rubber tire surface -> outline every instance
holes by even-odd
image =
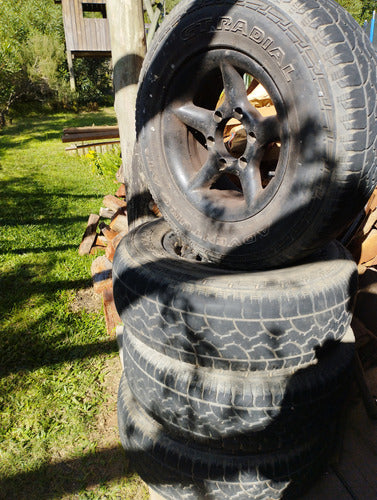
[[[339,243],[334,242],[309,262],[289,268],[262,272],[245,273],[229,271],[195,261],[191,262],[168,252],[163,245],[170,228],[162,219],[139,227],[127,235],[118,246],[113,265],[114,298],[117,309],[127,330],[134,336],[155,350],[170,357],[199,366],[237,370],[269,370],[287,368],[309,364],[316,359],[316,350],[328,342],[340,340],[347,330],[351,321],[353,300],[357,287],[357,275],[356,266],[349,254]]]
[[[352,17],[333,0],[288,1],[284,0],[247,0],[241,3],[230,0],[189,0],[180,2],[160,27],[148,52],[141,73],[137,104],[137,137],[143,157],[143,164],[152,194],[162,213],[173,229],[205,258],[231,267],[261,269],[290,263],[312,252],[340,234],[366,203],[377,181],[376,172],[377,121],[376,100],[376,55],[364,32]],[[178,96],[177,75],[197,56],[219,48],[225,53],[234,49],[257,62],[278,88],[285,106],[289,145],[283,168],[284,172],[276,193],[255,213],[241,220],[222,220],[215,215],[198,209],[190,200],[187,188],[176,171],[182,162],[169,157],[171,151],[183,161],[195,154],[181,134],[177,136],[171,131],[167,111],[172,102],[184,101],[186,92],[194,85],[201,85],[194,78],[200,72],[194,70]]]
[[[331,421],[338,412],[344,400],[345,391],[349,384],[354,354],[353,344],[342,344],[334,346],[315,365],[295,371],[290,369],[261,372],[233,372],[198,367],[163,356],[125,332],[123,344],[124,369],[129,386],[136,399],[146,411],[162,424],[167,432],[186,439],[233,451],[271,451],[310,439],[321,431],[327,421]]]
[[[190,442],[173,439],[167,435],[161,425],[147,415],[133,397],[127,385],[125,374],[121,379],[118,396],[118,422],[121,441],[130,462],[143,479],[166,499],[174,500],[183,499],[191,500],[206,499],[238,499],[253,498],[254,500],[279,499],[285,494],[284,498],[290,498],[288,492],[292,492],[292,498],[297,498],[297,494],[309,480],[313,481],[324,465],[334,436],[332,422],[328,422],[327,435],[318,436],[311,442],[303,443],[297,448],[290,447],[286,450],[277,453],[235,456],[217,452],[209,448],[205,449],[194,447]]]

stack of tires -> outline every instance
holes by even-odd
[[[123,345],[124,369],[119,389],[118,410],[120,437],[132,464],[149,485],[167,499],[261,499],[296,498],[323,467],[332,448],[350,378],[354,344],[342,341],[349,331],[357,279],[356,265],[336,238],[365,204],[376,183],[376,56],[364,34],[350,16],[333,0],[242,0],[183,0],[162,25],[146,58],[142,72],[136,113],[138,142],[149,187],[164,217],[136,228],[119,245],[114,260],[114,300],[124,324]],[[266,105],[254,95],[258,87]]]

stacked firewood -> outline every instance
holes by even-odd
[[[93,282],[93,287],[95,292],[102,295],[107,332],[111,336],[115,335],[116,327],[122,323],[114,305],[112,286],[112,263],[116,248],[120,241],[128,233],[127,210],[127,205],[125,199],[125,185],[121,184],[115,195],[109,195],[105,196],[99,214],[90,214],[86,228],[79,249],[79,255],[90,255],[101,254],[92,262],[91,271]],[[109,221],[107,224],[105,220]]]
[[[357,223],[357,227],[350,241],[347,246],[358,265],[360,275],[369,268],[377,266],[377,187],[373,193],[366,206]]]

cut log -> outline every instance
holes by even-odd
[[[96,231],[97,227],[100,217],[96,214],[90,214],[88,221],[87,226],[78,250],[79,255],[85,255],[89,254],[92,247],[95,241],[96,235]]]
[[[105,223],[101,223],[99,226],[101,232],[107,240],[108,242],[115,238],[118,234],[119,233],[113,230],[107,225]]]
[[[126,215],[119,213],[119,214],[113,217],[109,225],[112,230],[119,232],[128,231],[128,219]]]
[[[106,195],[103,200],[103,204],[104,206],[113,210],[116,211],[120,208],[125,208],[127,205],[126,201],[120,199],[113,195]]]
[[[97,233],[95,241],[95,246],[106,247],[108,243],[106,238],[102,235]]]
[[[377,221],[377,209],[374,209],[374,210],[370,212],[363,228],[363,234],[368,234],[372,228],[376,225]]]
[[[112,287],[112,262],[105,256],[101,256],[92,261],[91,272],[93,280],[93,288],[96,293],[101,293],[110,283]]]
[[[115,306],[113,295],[112,283],[111,285],[104,288],[103,293],[103,304],[106,326],[107,332],[110,337],[115,337],[116,333],[116,328],[122,323]]]
[[[360,256],[359,263],[363,264],[374,259],[377,255],[377,229],[372,229],[369,233],[365,240],[361,243]]]
[[[118,234],[115,238],[108,242],[108,245],[106,249],[106,257],[111,261],[113,261],[113,256],[114,258],[115,251],[120,242],[123,238],[128,232],[129,231],[123,231],[119,233]]]
[[[157,217],[162,217],[162,215],[158,207],[154,201],[152,200],[149,204],[149,208],[153,214]]]
[[[100,217],[110,219],[115,215],[116,211],[110,208],[105,207],[101,207],[99,213]]]
[[[369,213],[377,208],[377,187],[376,187],[369,200],[365,208],[366,213],[369,214]]]
[[[116,193],[115,192],[115,196],[119,197],[123,199],[125,199],[126,195],[125,185],[123,182],[119,187]]]

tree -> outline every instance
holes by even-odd
[[[10,107],[17,99],[26,98],[42,99],[47,96],[58,93],[64,84],[64,77],[62,67],[65,63],[64,36],[60,7],[52,2],[41,0],[0,0],[0,10],[1,14],[0,25],[0,126],[4,125],[5,117]]]

